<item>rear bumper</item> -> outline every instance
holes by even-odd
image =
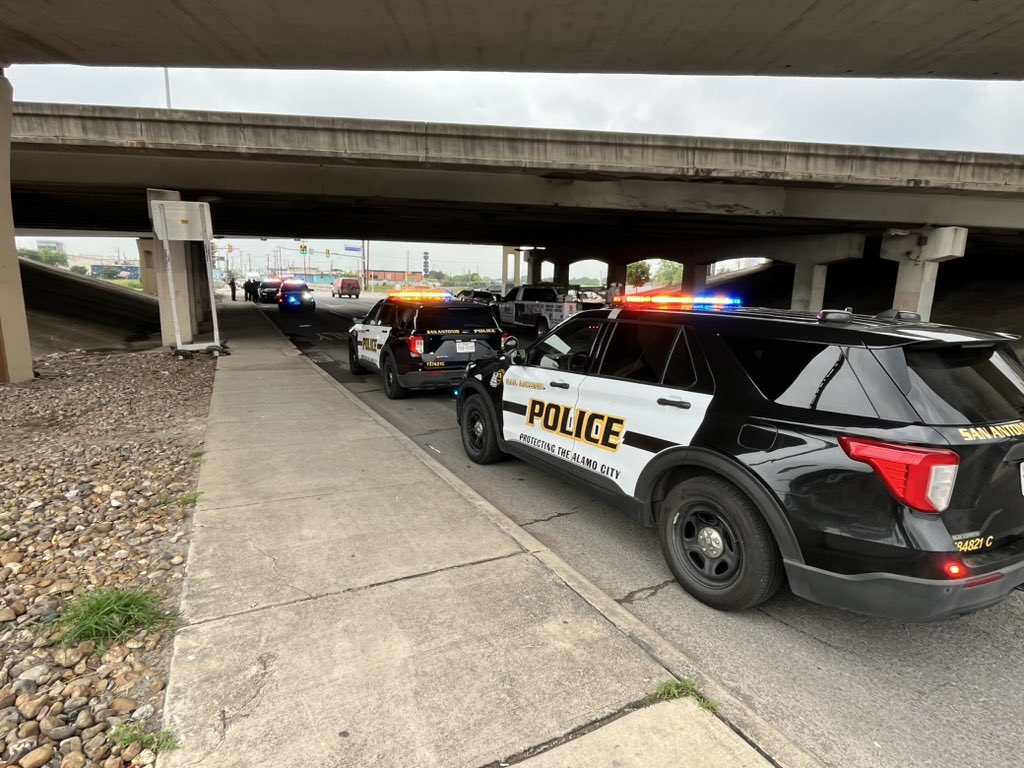
[[[794,594],[817,603],[860,613],[911,622],[929,622],[973,612],[1001,602],[1016,588],[1024,583],[1024,560],[989,573],[956,580],[931,580],[886,573],[840,574],[787,560],[785,566],[789,583]],[[998,574],[1003,576],[998,580],[971,586],[973,580]]]
[[[453,388],[457,387],[464,377],[464,367],[458,369],[448,370],[434,370],[414,371],[398,375],[399,384],[409,389],[426,389]]]

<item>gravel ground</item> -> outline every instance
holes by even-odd
[[[61,647],[53,623],[70,597],[99,587],[154,588],[169,610],[178,605],[194,502],[188,495],[195,491],[216,360],[203,357],[187,362],[176,361],[165,352],[102,355],[75,352],[44,357],[35,367],[42,377],[26,384],[0,386],[0,747],[0,764],[22,768],[151,765],[155,757],[136,743],[123,750],[107,741],[107,732],[118,723],[133,720],[159,731],[171,646],[170,634],[142,631],[122,643],[98,649],[91,643]]]

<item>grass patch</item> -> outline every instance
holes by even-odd
[[[665,701],[680,698],[691,698],[704,710],[714,714],[718,709],[718,705],[701,694],[692,681],[688,680],[678,680],[674,679],[659,683],[653,696],[654,701]]]
[[[115,285],[134,290],[141,291],[143,290],[143,286],[140,280],[116,278],[110,279],[100,278],[105,282]]]
[[[102,647],[126,638],[141,630],[155,630],[169,628],[180,615],[176,612],[169,612],[159,608],[159,596],[151,590],[125,590],[114,588],[101,588],[72,598],[56,621],[61,645],[73,645],[90,639]]]
[[[161,506],[170,504],[174,501],[174,497],[166,493],[161,493],[157,498],[157,503]]]
[[[204,454],[204,451],[197,451],[189,454],[188,458],[193,461],[197,462],[201,460]]]
[[[177,504],[182,507],[184,507],[195,503],[203,492],[192,492],[181,495],[177,500]]]
[[[148,731],[143,723],[122,723],[114,726],[108,734],[107,739],[110,743],[115,743],[123,750],[138,741],[143,749],[148,749],[157,754],[163,751],[168,751],[178,748],[177,738],[170,732],[165,730],[157,732]]]

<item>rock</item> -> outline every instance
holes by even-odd
[[[77,730],[84,730],[95,725],[95,718],[93,713],[87,709],[83,709],[77,716],[74,725]]]
[[[73,667],[81,661],[85,654],[77,648],[68,648],[57,651],[54,655],[54,661],[64,667]]]
[[[32,751],[23,757],[19,762],[20,768],[40,768],[46,764],[54,754],[54,748],[50,745],[44,745]]]
[[[87,763],[87,757],[80,751],[75,751],[66,754],[60,764],[60,768],[84,768]]]
[[[22,739],[34,736],[38,736],[40,732],[40,726],[38,722],[34,720],[30,720],[20,724],[17,730],[17,737]]]
[[[50,667],[46,664],[38,664],[22,672],[18,677],[19,680],[29,680],[38,684],[44,684],[50,680]]]
[[[137,721],[144,721],[155,715],[155,707],[151,704],[145,704],[138,707],[131,716],[131,719]]]
[[[137,757],[133,760],[137,765],[146,766],[152,765],[156,759],[156,755],[152,750],[146,749],[139,753]]]
[[[143,748],[140,742],[137,741],[132,743],[122,751],[121,756],[124,760],[131,761],[142,752]]]
[[[24,557],[23,553],[16,551],[7,552],[0,556],[0,566],[5,566],[14,563],[21,563]]]
[[[14,704],[16,697],[16,693],[11,689],[5,688],[0,690],[0,710],[6,709]]]
[[[119,714],[127,714],[133,711],[138,707],[138,703],[134,699],[126,697],[117,697],[110,703],[109,707],[115,712]]]
[[[73,736],[61,741],[59,747],[61,754],[66,755],[82,751],[82,742],[80,738]]]
[[[14,621],[18,616],[12,608],[6,607],[8,608],[0,608],[0,623],[6,623]]]
[[[107,759],[103,764],[103,768],[123,768],[124,764],[123,760],[118,756],[112,756]]]
[[[34,719],[45,704],[48,697],[45,693],[36,696],[25,694],[16,698],[16,706],[20,715],[25,719]]]
[[[81,737],[86,741],[96,737],[108,729],[109,725],[105,722],[100,722],[95,725],[85,729],[81,733]]]
[[[38,741],[36,737],[30,737],[26,739],[16,740],[8,747],[7,754],[7,759],[13,764],[21,758],[36,749],[38,745]]]
[[[54,741],[61,742],[73,736],[76,731],[74,725],[64,725],[53,729],[50,733],[46,735]]]
[[[28,694],[35,694],[38,689],[38,685],[35,681],[26,679],[24,680],[17,680],[12,687],[13,692],[17,695]]]
[[[84,751],[87,757],[91,760],[101,760],[110,754],[110,745],[108,744],[104,735],[100,734],[88,740],[84,745]]]

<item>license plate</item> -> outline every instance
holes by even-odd
[[[473,353],[476,347],[475,342],[471,341],[456,341],[456,353]]]

